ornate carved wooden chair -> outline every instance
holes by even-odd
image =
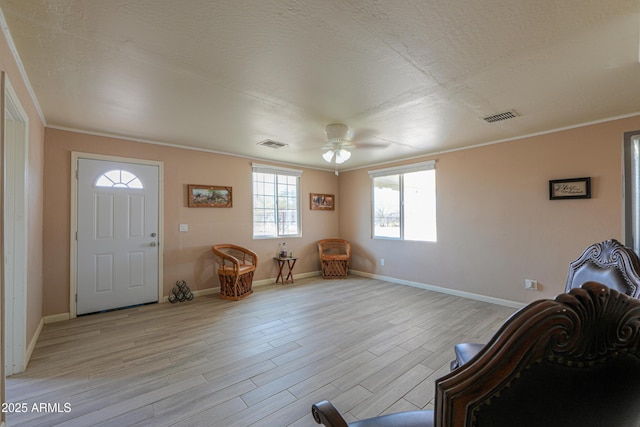
[[[346,278],[349,270],[351,257],[351,246],[348,241],[341,239],[326,239],[318,241],[318,246],[321,265],[322,273],[324,279],[339,279]]]
[[[220,280],[220,294],[221,298],[229,300],[239,300],[253,293],[252,286],[253,275],[258,263],[258,257],[256,253],[248,249],[231,244],[222,244],[212,246],[212,250],[215,255],[218,266],[217,272]]]
[[[571,288],[576,288],[589,281],[594,281],[605,284],[610,288],[631,296],[635,298],[640,298],[640,260],[637,254],[630,248],[625,247],[618,240],[612,239],[589,246],[578,259],[570,263],[565,290],[567,293]]]
[[[633,250],[624,246],[618,240],[612,239],[589,246],[578,259],[570,263],[565,289],[568,293],[570,289],[577,288],[589,281],[602,283],[613,289],[636,298],[640,298],[640,260]],[[454,345],[454,350],[456,358],[451,364],[451,369],[455,369],[468,361],[480,351],[484,344],[469,342]]]
[[[596,282],[590,282],[550,300],[541,300],[531,303],[508,319],[473,360],[436,381],[435,411],[418,411],[381,416],[348,424],[329,402],[324,401],[311,407],[315,421],[326,426],[377,427],[387,426],[486,427],[637,427],[640,423],[640,301]]]

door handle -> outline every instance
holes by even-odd
[[[150,245],[152,247],[156,247],[157,246],[156,242],[151,242]]]

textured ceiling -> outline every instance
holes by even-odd
[[[640,71],[639,56],[640,2],[619,0],[478,0],[474,1],[344,0],[227,0],[0,0],[0,7],[48,126],[102,133],[323,168],[332,168],[321,158],[325,124],[338,121],[350,125],[357,147],[344,169],[507,139],[640,112]],[[489,124],[479,118],[508,110],[518,112],[518,118]],[[256,144],[269,138],[289,145],[276,151]]]

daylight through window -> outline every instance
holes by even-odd
[[[373,204],[372,208],[373,226],[372,234],[374,238],[381,238],[424,241],[437,241],[436,214],[436,198],[435,161],[431,161],[410,165],[373,171],[368,172],[372,180],[373,194]]]
[[[142,183],[139,178],[130,172],[123,170],[111,170],[101,175],[97,180],[95,184],[96,187],[108,187],[125,188],[140,189],[144,188]]]
[[[253,164],[253,238],[289,237],[301,235],[300,214],[299,180],[302,172],[297,170]]]

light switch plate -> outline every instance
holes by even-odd
[[[179,231],[182,232],[188,232],[188,224],[179,224]]]

